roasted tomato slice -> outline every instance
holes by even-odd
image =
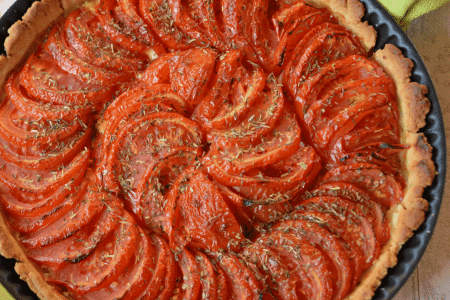
[[[221,289],[219,279],[213,265],[209,259],[206,255],[198,251],[194,252],[196,263],[197,261],[199,271],[202,288],[201,289],[201,299],[207,300],[217,300]]]
[[[234,50],[221,55],[218,62],[216,64],[214,74],[207,87],[208,93],[205,93],[200,101],[191,117],[195,121],[196,121],[202,125],[213,118],[217,113],[220,107],[226,100],[229,94],[231,87],[231,85],[234,80],[235,73],[242,59],[242,52]]]
[[[227,250],[233,251],[237,250],[244,237],[239,224],[236,220],[215,184],[207,178],[207,175],[199,171],[193,172],[192,168],[187,168],[174,185],[168,195],[166,209],[168,216],[170,216],[169,221],[173,228],[169,229],[169,236],[172,245],[175,245],[176,249],[181,249],[184,243],[188,243],[194,247],[206,249],[210,251]]]
[[[152,62],[139,78],[149,85],[160,83],[170,83],[172,91],[176,93],[189,103],[189,113],[192,113],[192,111],[199,102],[201,98],[200,96],[204,90],[213,71],[216,58],[217,58],[217,51],[195,48],[188,50],[165,55]]]
[[[393,175],[386,172],[381,169],[376,165],[368,163],[359,163],[338,167],[331,170],[321,179],[321,183],[334,182],[348,182],[368,192],[372,200],[386,207],[391,207],[395,204],[399,203],[403,198],[403,190],[402,183],[397,180]]]
[[[306,279],[309,278],[310,285],[306,284],[302,290],[306,295],[306,299],[323,299],[318,296],[322,296],[326,299],[342,299],[348,292],[351,286],[353,275],[353,271],[350,267],[350,262],[343,245],[341,241],[327,230],[316,224],[302,219],[297,219],[293,220],[287,220],[276,224],[268,235],[262,237],[266,242],[266,244],[278,250],[278,252],[288,258],[287,262],[290,266],[291,270],[299,270],[299,275]]]
[[[307,198],[318,196],[330,196],[339,197],[354,202],[361,211],[365,213],[365,217],[369,220],[375,233],[376,238],[383,246],[389,239],[390,231],[388,221],[380,204],[371,200],[368,194],[361,189],[352,184],[345,182],[329,182],[316,187],[310,192],[308,194]]]
[[[196,123],[177,114],[173,113],[164,113],[160,112],[150,114],[135,118],[119,126],[114,134],[115,138],[103,145],[102,152],[103,153],[99,173],[104,184],[110,191],[117,191],[122,190],[125,194],[134,189],[144,174],[148,164],[151,165],[168,156],[181,151],[186,152],[190,152],[199,155],[201,154],[202,137],[200,132]]]
[[[76,106],[57,105],[48,103],[44,103],[28,94],[24,88],[20,84],[19,79],[19,75],[13,73],[8,80],[5,87],[10,100],[18,110],[36,119],[50,119],[55,120],[59,119],[68,122],[73,120],[78,117],[81,118],[87,115],[93,111],[94,107],[90,105]]]
[[[108,237],[101,243],[94,252],[78,263],[70,264],[56,271],[48,280],[55,284],[59,284],[80,295],[84,294],[88,292],[102,289],[107,287],[114,282],[127,267],[136,250],[139,234],[139,230],[132,218],[126,211],[120,222],[121,223],[115,231],[110,233]]]
[[[190,37],[176,26],[174,18],[172,14],[170,4],[168,0],[159,0],[155,1],[151,0],[139,0],[139,11],[145,23],[149,25],[151,29],[158,37],[165,46],[171,49],[182,50],[189,48],[191,39]]]
[[[265,281],[269,283],[269,287],[276,298],[285,300],[292,299],[298,299],[303,295],[299,293],[299,288],[298,286],[301,281],[297,273],[292,274],[293,272],[284,265],[281,257],[277,253],[261,243],[259,239],[254,243],[250,244],[243,249],[240,254],[244,260],[254,263],[261,272],[265,273],[269,277]]]
[[[376,238],[372,225],[366,217],[368,215],[352,202],[335,197],[325,196],[320,196],[311,198],[303,202],[299,206],[295,207],[300,210],[299,214],[302,215],[302,210],[323,212],[332,216],[337,222],[334,222],[329,219],[330,225],[329,230],[335,233],[339,236],[341,235],[345,236],[344,240],[354,247],[358,247],[363,255],[364,257],[364,270],[371,266],[372,262],[379,256],[381,247],[379,242]]]
[[[103,201],[104,208],[98,219],[88,224],[67,238],[55,243],[36,248],[30,249],[27,253],[32,259],[40,264],[46,265],[58,270],[65,264],[75,263],[82,260],[89,255],[102,243],[106,236],[115,231],[123,214],[122,206],[117,199],[105,199]]]
[[[247,299],[255,299],[253,300],[261,299],[263,292],[262,285],[251,271],[245,265],[239,258],[232,254],[226,253],[219,253],[216,258],[216,262],[226,275],[230,299],[242,300]]]
[[[90,106],[99,107],[99,104],[106,102],[112,98],[113,90],[108,86],[104,86],[93,83],[87,83],[79,79],[79,77],[65,71],[56,65],[52,57],[46,51],[42,50],[31,56],[30,56],[26,64],[22,69],[20,73],[20,82],[29,94],[42,102],[67,106]]]

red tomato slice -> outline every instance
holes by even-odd
[[[175,214],[173,218],[177,223],[171,230],[176,236],[169,235],[171,243],[175,245],[175,249],[182,248],[183,245],[178,245],[179,241],[183,241],[193,247],[215,251],[223,250],[236,251],[244,238],[239,224],[231,212],[219,191],[218,187],[208,179],[206,175],[199,171],[191,175],[189,169],[186,169],[189,175],[186,179],[181,176],[180,184],[174,184],[170,193],[169,191],[167,210],[176,210]],[[177,237],[176,234],[186,233],[188,236]]]
[[[166,52],[160,43],[154,40],[153,36],[147,32],[145,28],[137,28],[130,16],[126,14],[115,0],[108,0],[106,1],[101,1],[98,7],[92,9],[93,13],[96,14],[101,21],[101,25],[106,34],[110,37],[113,42],[119,44],[129,50],[138,52],[141,54],[145,54],[152,60]],[[127,12],[131,11],[133,8],[127,6]],[[141,32],[144,32],[148,34],[142,34]],[[142,21],[139,16],[138,20]],[[128,6],[132,6],[130,2]]]
[[[156,255],[152,259],[155,264],[152,274],[151,280],[150,280],[146,289],[144,299],[156,299],[161,290],[164,286],[164,278],[168,278],[166,269],[170,267],[169,260],[170,253],[168,251],[165,241],[159,236],[153,234],[150,236],[153,246],[154,244]]]
[[[157,248],[151,243],[151,239],[145,235],[143,231],[139,230],[140,235],[137,239],[137,244],[134,255],[131,258],[131,263],[119,277],[113,283],[106,287],[89,293],[86,295],[86,299],[106,299],[110,297],[114,299],[133,300],[141,296],[148,285],[153,275],[152,271],[155,266],[154,256]]]
[[[129,80],[131,76],[131,73],[98,66],[90,63],[85,59],[78,57],[77,51],[66,43],[64,30],[61,25],[56,25],[52,30],[43,46],[46,51],[51,54],[58,66],[65,71],[76,76],[81,80],[88,83],[93,83],[114,88],[117,84],[125,82]]]
[[[290,86],[298,85],[314,74],[321,71],[323,66],[327,63],[353,55],[366,55],[365,51],[358,39],[348,30],[341,25],[325,22],[311,29],[301,40],[297,45],[295,49],[291,61],[285,66],[285,73],[288,74],[286,83]]]
[[[64,286],[74,293],[81,295],[91,291],[97,291],[105,288],[117,280],[127,267],[136,250],[139,238],[139,230],[133,221],[132,216],[125,212],[118,228],[113,232],[99,245],[95,251],[83,260],[77,263],[67,265],[61,269],[54,272],[47,281]]]
[[[281,299],[285,300],[292,299],[298,299],[302,296],[297,293],[299,289],[298,284],[302,281],[296,273],[292,274],[291,270],[287,269],[285,265],[284,265],[280,256],[258,240],[257,242],[250,244],[243,249],[240,254],[245,260],[254,263],[258,269],[269,277],[265,279],[276,299]]]
[[[45,51],[38,51],[38,53],[29,57],[28,61],[20,73],[20,82],[30,95],[43,102],[67,106],[76,106],[97,105],[106,102],[112,98],[113,91],[110,87],[84,82],[74,75],[66,72],[57,66],[51,56]]]
[[[90,154],[88,150],[83,150],[73,159],[71,163],[57,171],[51,170],[34,170],[32,171],[17,167],[13,164],[5,162],[0,156],[0,167],[2,168],[2,172],[0,172],[0,182],[11,190],[19,192],[28,192],[38,194],[43,194],[57,190],[62,185],[64,185],[70,181],[79,172],[84,172],[88,166]]]
[[[237,68],[242,59],[242,52],[235,50],[226,53],[219,57],[219,60],[216,64],[215,71],[212,78],[209,83],[208,87],[205,89],[209,92],[202,95],[204,96],[200,101],[191,117],[195,121],[202,125],[213,118],[217,113],[220,107],[226,99],[230,91],[231,85],[234,80],[234,76]]]
[[[274,163],[285,157],[288,157],[297,151],[300,140],[301,132],[296,120],[295,115],[287,109],[284,113],[278,123],[273,127],[268,129],[272,131],[265,137],[258,136],[261,140],[259,143],[251,144],[221,147],[213,144],[208,155],[213,156],[216,161],[221,164],[221,167],[231,173],[237,174],[257,168],[261,168]],[[249,122],[248,124],[257,124],[262,127],[264,127],[265,122],[258,123],[259,118],[253,123]]]
[[[202,286],[201,291],[201,299],[208,300],[218,300],[219,289],[224,287],[219,287],[218,279],[213,265],[206,255],[196,250],[195,254],[195,259],[198,265],[201,283]]]
[[[307,294],[306,299],[317,299],[319,295],[323,295],[324,299],[341,299],[347,294],[350,289],[353,276],[353,271],[350,267],[350,262],[342,243],[338,239],[325,229],[315,223],[300,219],[283,221],[274,226],[272,233],[263,238],[267,240],[269,245],[276,248],[290,258],[287,262],[293,264],[291,268],[294,270],[299,270],[303,269],[303,276],[311,278],[313,284],[309,287],[306,285],[304,290]],[[296,250],[290,251],[294,246]]]
[[[195,2],[198,15],[199,19],[202,20],[202,24],[204,27],[210,41],[210,45],[216,48],[222,52],[229,50],[229,46],[225,42],[224,34],[220,31],[219,26],[220,21],[218,19],[215,12],[216,10],[214,1],[202,0],[196,0]]]
[[[335,197],[325,196],[311,198],[303,202],[296,208],[300,210],[299,214],[301,215],[303,210],[309,211],[312,210],[326,213],[332,216],[337,222],[329,221],[330,226],[324,225],[332,232],[337,234],[337,236],[344,236],[344,240],[349,243],[352,247],[358,247],[361,251],[364,257],[364,270],[370,267],[375,259],[379,256],[381,248],[379,242],[376,238],[374,230],[371,224],[366,217],[367,214],[352,202]]]
[[[74,176],[67,183],[63,184],[54,191],[52,191],[45,193],[31,193],[27,191],[16,191],[5,188],[0,188],[1,193],[0,200],[5,210],[11,215],[22,217],[38,217],[50,213],[54,208],[59,206],[70,194],[75,194],[77,189],[84,179],[85,175],[85,168],[74,174]]]
[[[119,44],[114,43],[111,39],[105,32],[100,23],[98,17],[86,9],[78,9],[68,15],[64,23],[64,27],[65,38],[68,44],[75,50],[78,57],[88,62],[89,64],[118,71],[133,72],[144,69],[148,63],[148,59],[147,55],[138,52],[130,51]]]
[[[306,113],[306,109],[318,99],[322,99],[330,91],[341,85],[345,82],[351,81],[356,78],[360,79],[383,76],[384,74],[383,70],[373,61],[367,59],[366,57],[357,55],[352,55],[341,59],[330,62],[322,66],[321,70],[308,78],[304,78],[296,83],[296,85],[289,85],[285,76],[284,85],[295,99],[295,106],[298,116],[302,119],[304,114]]]
[[[76,263],[88,256],[102,243],[106,236],[115,231],[123,214],[122,205],[116,200],[103,199],[104,208],[99,218],[79,230],[69,237],[58,242],[28,250],[27,255],[34,261],[40,264],[48,266],[54,269],[59,269],[65,264]]]
[[[310,12],[299,18],[296,14],[295,19],[291,19],[292,16],[289,16],[289,21],[283,20],[283,23],[279,23],[280,21],[274,19],[274,24],[281,24],[275,27],[281,34],[279,43],[277,45],[273,55],[272,62],[274,66],[274,72],[277,74],[282,71],[282,66],[288,65],[292,59],[292,56],[297,45],[302,38],[307,34],[309,30],[325,22],[332,23],[337,23],[337,20],[325,9],[313,10],[312,7],[301,2],[297,4],[303,6],[301,7]]]
[[[96,202],[92,201],[87,204],[82,205],[78,204],[83,200],[88,185],[84,182],[75,193],[71,194],[58,204],[51,210],[40,215],[27,217],[10,215],[5,219],[11,227],[18,232],[25,233],[21,241],[25,247],[33,248],[48,244],[49,243],[63,239],[65,234],[70,234],[73,228],[65,229],[65,223],[61,222],[61,219],[65,218],[65,222],[73,216],[76,216],[73,210],[80,210],[82,217],[90,218],[88,217],[83,210],[85,206],[89,208],[94,212],[98,207]],[[51,236],[44,236],[48,232],[47,227],[51,227]]]
[[[145,164],[140,162],[152,163],[173,154],[181,151],[201,154],[202,136],[196,123],[177,114],[173,113],[162,113],[161,112],[138,117],[120,126],[115,133],[115,138],[107,143],[103,145],[102,151],[104,155],[99,165],[101,169],[99,173],[106,187],[112,191],[117,191],[121,189],[126,192],[136,187],[137,182],[135,177],[140,178],[145,171]],[[138,175],[131,171],[131,167],[136,168],[137,166]]]
[[[200,274],[200,269],[194,257],[187,249],[183,249],[179,257],[178,263],[181,269],[182,273],[182,281],[181,288],[182,290],[180,296],[181,299],[192,300],[197,300],[200,296],[202,286]]]
[[[169,1],[167,0],[159,0],[155,1],[151,0],[139,0],[139,11],[144,21],[158,37],[163,44],[170,49],[179,50],[183,50],[189,48],[191,39],[190,37],[176,26],[174,18],[171,11]],[[196,45],[195,41],[192,42]]]
[[[220,2],[222,22],[218,27],[222,27],[227,44],[231,45],[231,49],[242,49],[246,55],[246,58],[253,63],[258,63],[258,56],[251,47],[252,41],[251,17],[253,9],[253,1],[246,0],[230,1],[221,0]]]
[[[229,298],[239,300],[250,299],[259,300],[262,293],[262,285],[255,276],[235,255],[227,253],[222,253],[217,255],[217,263],[220,267],[225,273],[227,278],[227,285],[229,285]]]
[[[231,125],[237,122],[249,112],[252,107],[259,98],[259,95],[262,91],[265,85],[266,76],[261,68],[257,68],[253,74],[251,78],[251,82],[246,91],[245,92],[241,83],[237,83],[241,88],[242,92],[237,95],[241,95],[242,98],[239,99],[239,103],[233,107],[228,111],[222,115],[216,117],[209,121],[205,122],[203,129],[207,131],[214,129],[218,130],[227,128]]]
[[[42,103],[37,100],[37,101],[28,94],[20,84],[18,74],[13,73],[7,81],[5,88],[10,100],[19,111],[36,119],[44,119],[59,120],[69,122],[78,117],[81,119],[93,111],[95,107],[88,105],[79,106],[53,105],[46,103]]]
[[[292,119],[291,122],[295,122],[294,128],[300,130],[297,125],[294,114],[289,109],[285,109],[285,102],[282,90],[274,76],[270,75],[266,83],[270,91],[263,90],[260,98],[249,111],[240,121],[233,124],[229,124],[228,128],[220,130],[213,129],[208,131],[208,140],[217,142],[214,144],[247,146],[261,141],[263,136],[269,134],[272,130],[276,133],[280,131],[286,131],[281,124],[286,122],[279,121],[284,117],[286,119]],[[279,125],[280,128],[276,128],[277,121]]]
[[[377,240],[383,245],[389,240],[390,230],[388,221],[383,212],[381,205],[371,200],[368,194],[354,185],[346,182],[331,182],[320,185],[309,193],[309,197],[322,196],[330,196],[339,197],[354,202],[357,207],[361,210],[372,225]]]
[[[386,207],[392,207],[393,205],[401,202],[403,198],[403,185],[395,177],[388,173],[386,173],[376,165],[367,163],[360,163],[358,164],[354,164],[338,167],[330,171],[322,178],[321,183],[334,182],[348,182],[366,191],[370,194],[371,200],[381,204]]]
[[[63,120],[48,120],[36,119],[18,110],[10,100],[7,97],[0,106],[0,138],[13,145],[23,147],[38,147],[41,145],[45,145],[56,140],[63,140],[75,134],[83,128],[82,124],[86,125],[85,123],[87,118],[80,119],[80,121],[74,120],[70,122],[66,122]]]
[[[116,9],[115,13],[117,18],[121,21],[128,30],[132,31],[135,36],[145,44],[152,47],[152,51],[147,52],[148,56],[153,59],[163,54],[165,51],[161,44],[154,36],[148,28],[144,21],[141,17],[139,11],[139,0],[122,0],[118,2],[120,9]]]

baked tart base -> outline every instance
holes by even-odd
[[[424,189],[431,184],[436,170],[432,161],[431,147],[423,134],[418,132],[425,124],[425,117],[429,110],[429,101],[425,96],[427,92],[426,87],[410,81],[411,72],[413,65],[410,59],[405,58],[395,46],[387,44],[384,49],[374,52],[373,58],[395,82],[399,110],[400,136],[401,143],[409,146],[401,155],[401,172],[405,181],[402,201],[391,208],[386,214],[391,229],[390,238],[373,264],[364,274],[358,286],[345,299],[370,299],[389,268],[396,265],[398,252],[404,243],[409,239],[424,220],[429,203],[422,197]],[[8,31],[10,35],[5,44],[7,56],[0,56],[0,84],[2,88],[2,98],[5,97],[5,83],[12,72],[24,64],[27,58],[35,49],[37,44],[48,34],[48,30],[81,2],[44,0],[34,3],[25,16]],[[61,294],[51,285],[47,283],[40,269],[27,258],[13,231],[6,224],[3,216],[0,216],[0,252],[4,257],[17,259],[15,270],[37,295],[42,299],[65,299],[69,294]],[[370,51],[375,44],[376,31],[366,23],[360,22],[364,12],[362,4],[357,1],[321,1],[309,0],[306,2],[315,7],[327,7],[342,25],[346,27],[361,39],[364,48]]]

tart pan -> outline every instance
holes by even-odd
[[[425,189],[423,197],[428,201],[430,205],[424,222],[415,233],[413,237],[405,243],[398,255],[398,264],[390,270],[375,293],[373,300],[385,300],[392,299],[411,275],[423,254],[429,242],[436,223],[443,196],[446,167],[446,146],[443,120],[437,96],[430,77],[420,56],[407,36],[389,14],[376,0],[360,0],[366,8],[366,14],[363,19],[368,21],[377,31],[377,42],[374,50],[382,49],[386,43],[394,44],[402,51],[404,56],[410,58],[414,63],[411,80],[427,86],[429,91],[428,96],[431,103],[431,109],[426,118],[426,126],[421,130],[426,136],[433,149],[433,160],[435,164],[437,173],[432,185]],[[29,289],[26,283],[20,280],[18,275],[14,271],[14,260],[0,256],[0,281],[7,290],[17,299],[25,300],[38,299],[36,295]],[[17,0],[0,20],[0,43],[4,44],[8,28],[21,18],[35,0]],[[3,46],[0,52],[5,53]]]

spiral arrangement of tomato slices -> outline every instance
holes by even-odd
[[[85,4],[56,25],[21,70],[10,75],[5,87],[7,95],[0,107],[0,200],[7,224],[15,231],[29,258],[46,273],[46,281],[77,299],[343,299],[360,282],[362,275],[378,257],[384,244],[389,240],[390,230],[384,214],[402,199],[404,183],[399,170],[398,154],[407,147],[399,142],[398,112],[393,82],[367,53],[358,38],[325,8],[314,8],[301,0],[273,2],[257,0],[225,1],[189,0],[108,0]]]

